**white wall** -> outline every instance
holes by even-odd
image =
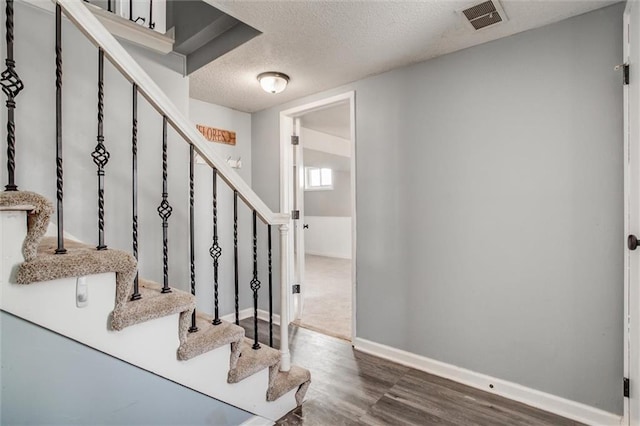
[[[133,15],[134,19],[140,17],[145,18],[144,26],[148,27],[149,23],[149,1],[124,0],[116,0],[116,11],[119,15],[129,19],[129,5],[131,1],[133,2]],[[168,29],[166,24],[167,22],[166,12],[167,14],[166,0],[153,0],[153,12],[152,19],[155,24],[154,30],[162,34],[164,34]]]
[[[304,204],[303,214],[306,216],[329,216],[342,217],[351,216],[352,212],[351,206],[352,202],[351,187],[350,158],[330,154],[305,148],[304,153],[303,160],[305,168],[309,167],[330,168],[332,171],[333,187],[330,189],[306,189],[304,192]]]
[[[305,224],[309,224],[309,228],[304,230],[305,234],[305,253],[315,255],[348,259],[352,259],[352,248],[351,217],[311,216],[304,216]]]
[[[300,132],[300,139],[305,149],[309,149],[326,152],[332,154],[347,157],[351,157],[351,146],[349,140],[338,137],[314,130],[309,128],[301,127]]]
[[[314,130],[301,127],[301,143],[304,148],[303,162],[305,167],[325,167],[333,169],[333,188],[329,190],[305,190],[303,210],[304,223],[309,226],[304,232],[305,253],[316,255],[349,259],[352,257],[351,206],[352,202],[351,183],[351,144],[349,140],[338,137]]]

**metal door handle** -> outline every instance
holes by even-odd
[[[634,235],[632,234],[628,236],[627,243],[629,250],[636,250],[636,248],[640,245],[639,242],[638,238]]]

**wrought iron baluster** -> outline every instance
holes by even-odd
[[[195,224],[194,209],[194,148],[192,144],[190,144],[189,153],[190,157],[189,170],[190,192],[190,262],[191,294],[195,296],[196,292],[195,285],[195,245],[194,228]],[[192,311],[191,325],[188,331],[192,333],[198,331],[198,327],[196,325],[196,310]]]
[[[62,37],[61,6],[56,4],[55,24],[56,56],[56,186],[57,190],[56,194],[57,202],[57,247],[55,251],[56,254],[64,254],[68,251],[64,248],[63,211],[63,168],[62,145]]]
[[[213,259],[214,275],[214,318],[212,321],[213,326],[221,324],[221,321],[219,317],[219,306],[218,283],[219,259],[222,253],[222,250],[218,242],[217,217],[217,169],[212,169],[213,218],[213,243],[209,251],[210,255]]]
[[[15,191],[18,189],[15,183],[15,106],[16,108],[15,98],[24,87],[23,83],[19,77],[15,70],[15,63],[13,51],[14,33],[14,0],[6,0],[6,36],[7,56],[5,62],[7,67],[0,76],[0,82],[3,91],[7,97],[6,105],[7,109],[7,161],[8,183],[4,188],[8,191]]]
[[[138,214],[137,179],[137,102],[138,88],[135,82],[132,87],[132,203],[133,207],[132,220],[132,230],[133,252],[134,256],[138,261]],[[139,292],[139,278],[137,271],[134,280],[134,291],[131,300],[133,301],[141,299],[141,295]]]
[[[237,190],[234,190],[234,254],[234,263],[235,305],[235,321],[236,325],[239,325],[239,282],[238,259],[238,194]]]
[[[268,238],[268,278],[269,300],[269,346],[273,348],[273,292],[272,269],[272,228],[270,224],[267,224]]]
[[[159,215],[162,220],[163,236],[163,284],[162,293],[169,293],[172,291],[168,283],[168,272],[169,268],[168,263],[168,220],[172,212],[172,208],[167,200],[168,196],[167,171],[167,117],[163,115],[163,143],[162,147],[163,151],[162,155],[163,163],[162,169],[163,181],[163,186],[162,199],[161,203],[157,209]]]
[[[98,115],[97,144],[91,155],[97,168],[98,184],[98,243],[97,250],[103,250],[108,247],[104,244],[104,179],[105,173],[104,168],[108,162],[110,157],[110,153],[106,149],[104,145],[104,127],[103,123],[104,119],[104,52],[102,48],[99,48],[98,61]]]
[[[155,28],[155,24],[153,21],[153,0],[149,0],[149,27],[150,29],[154,29]]]
[[[138,21],[146,22],[146,18],[145,17],[141,17],[139,16],[134,19],[133,8],[133,0],[129,0],[129,20],[135,23],[138,23]]]
[[[258,279],[257,243],[257,214],[255,210],[253,210],[253,228],[252,226],[253,234],[253,277],[250,283],[250,287],[253,292],[254,312],[254,343],[251,348],[255,350],[262,348],[261,347],[258,341],[258,290],[260,289],[261,283]]]

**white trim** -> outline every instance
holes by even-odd
[[[624,267],[623,272],[623,292],[624,296],[623,309],[623,376],[632,379],[636,379],[630,377],[630,321],[631,315],[638,315],[638,304],[636,300],[633,304],[630,295],[630,252],[626,246],[626,242],[623,238]],[[623,136],[624,192],[624,235],[631,234],[630,227],[631,173],[630,150],[629,97],[629,85],[623,85]],[[631,50],[629,41],[631,16],[631,10],[634,2],[628,0],[623,15],[623,63],[629,63]],[[623,398],[623,424],[630,425],[631,419],[630,414],[631,398]]]
[[[270,420],[264,418],[259,416],[253,416],[239,425],[240,426],[273,426],[275,423]]]
[[[455,381],[459,383],[516,401],[571,419],[588,424],[602,426],[618,426],[622,424],[622,417],[590,406],[514,383],[479,373],[398,349],[356,337],[353,341],[353,346],[356,350],[398,363],[422,371]],[[491,383],[493,388],[488,387]]]
[[[357,311],[356,306],[357,300],[356,296],[357,284],[356,256],[357,252],[357,218],[356,193],[357,187],[356,178],[357,174],[356,159],[356,142],[357,138],[356,131],[356,104],[355,91],[351,91],[349,97],[350,111],[351,153],[351,209],[352,257],[352,262],[351,266],[352,276],[352,333],[351,340],[356,339],[357,324],[356,319],[356,315]]]
[[[241,320],[253,317],[253,308],[248,308],[239,311],[239,320]],[[264,310],[260,309],[258,311],[258,319],[268,322],[269,320],[269,312]],[[219,317],[223,320],[231,323],[235,323],[235,313],[232,313]],[[274,325],[280,325],[280,315],[274,313],[273,317],[273,321]]]
[[[192,121],[187,118],[183,113],[167,96],[164,92],[88,9],[83,2],[75,0],[54,0],[60,5],[64,13],[85,35],[91,41],[102,48],[106,56],[112,63],[129,81],[137,84],[139,91],[154,109],[167,118],[169,123],[178,134],[188,143],[194,146],[195,150],[209,165],[217,170],[220,177],[233,189],[237,190],[240,196],[251,209],[255,210],[263,221],[270,224],[289,224],[290,219],[289,214],[274,213],[243,179],[227,163],[225,158],[219,154],[196,128]]]
[[[310,250],[306,250],[305,253],[306,254],[325,257],[344,259],[350,260],[351,259],[350,255],[345,255],[341,253],[322,252]]]

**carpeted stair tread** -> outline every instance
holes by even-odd
[[[0,194],[0,206],[7,208],[21,206],[32,206],[33,208],[28,212],[27,219],[27,234],[23,243],[22,252],[26,261],[30,261],[36,258],[40,241],[45,234],[49,224],[49,220],[54,211],[53,204],[44,197],[36,193],[27,191],[5,191]]]
[[[277,369],[267,392],[267,401],[274,401],[293,389],[298,388],[296,395],[296,400],[298,405],[302,404],[306,391],[311,381],[311,376],[309,370],[298,366],[293,365],[288,372],[277,371],[278,366],[272,366],[271,369]]]
[[[119,330],[132,325],[167,316],[178,313],[192,312],[195,308],[195,297],[189,293],[173,288],[171,293],[161,293],[162,286],[154,282],[139,278],[139,292],[142,296],[140,300],[129,301],[119,306],[117,305],[113,312],[111,325],[113,330]]]
[[[217,325],[212,325],[212,318],[202,314],[196,314],[196,324],[198,331],[192,333],[188,332],[185,338],[182,342],[178,350],[178,359],[183,360],[187,360],[225,345],[244,340],[245,332],[243,328],[231,323],[224,321]]]
[[[64,243],[67,254],[54,254],[57,247],[57,239],[53,237],[44,237],[38,246],[37,255],[31,260],[23,262],[19,267],[16,276],[17,284],[27,284],[64,278],[84,276],[109,272],[115,272],[120,275],[118,279],[127,281],[132,280],[135,275],[137,264],[135,258],[125,251],[109,249],[105,250],[97,250],[93,247],[71,240],[65,240]]]
[[[279,364],[280,359],[280,355],[279,351],[266,345],[262,344],[260,349],[252,350],[253,340],[246,338],[240,345],[240,356],[234,366],[233,357],[234,348],[232,344],[232,357],[231,368],[228,375],[228,383],[237,383],[246,378],[266,368]]]

